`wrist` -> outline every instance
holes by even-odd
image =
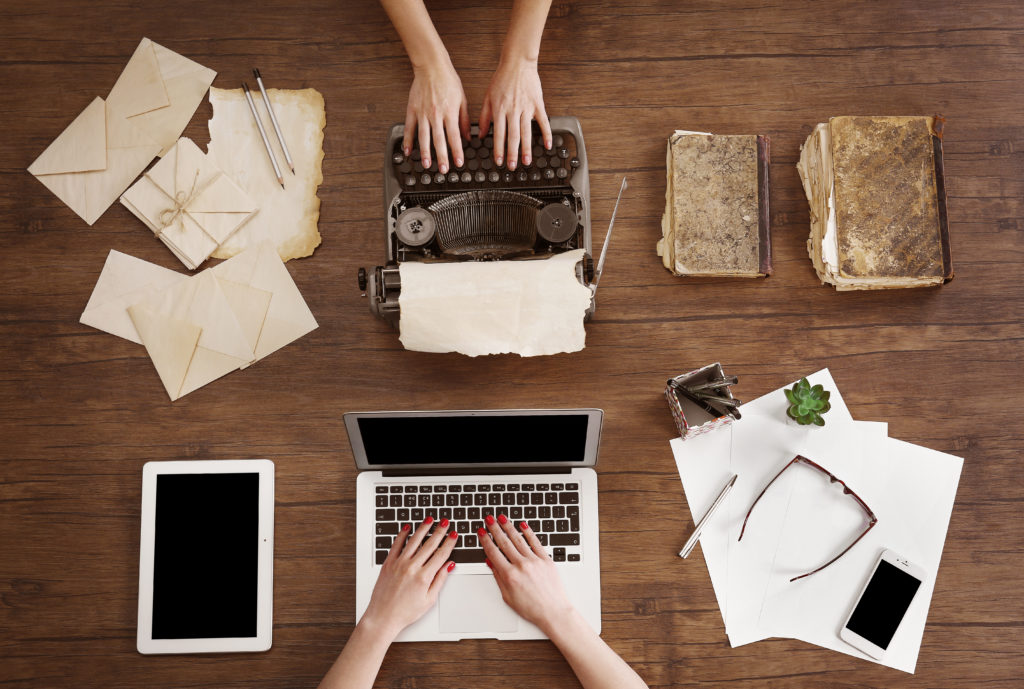
[[[410,52],[410,60],[415,73],[433,73],[452,70],[454,69],[447,51],[439,39],[434,45],[427,45],[414,53]]]
[[[364,614],[356,625],[354,632],[364,634],[369,638],[381,642],[386,646],[390,645],[401,631],[401,628],[389,623],[370,614]]]
[[[587,623],[573,606],[569,605],[565,610],[554,611],[537,625],[545,635],[549,637],[556,645],[560,645],[560,641],[566,637],[575,634],[581,625],[589,630]]]
[[[514,68],[518,69],[527,68],[537,71],[539,56],[537,51],[524,51],[518,48],[511,48],[507,47],[503,50],[499,59],[499,63],[498,68]]]

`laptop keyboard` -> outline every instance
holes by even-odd
[[[455,530],[459,535],[451,559],[460,563],[484,562],[485,555],[478,542],[477,529],[484,527],[485,516],[504,514],[518,527],[519,522],[526,521],[556,562],[580,562],[582,557],[579,511],[579,485],[575,483],[537,483],[503,484],[449,483],[441,484],[400,484],[375,485],[375,562],[379,565],[383,563],[395,537],[405,523],[414,529],[428,516],[437,521],[449,519],[448,531]]]

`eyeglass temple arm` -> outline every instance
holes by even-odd
[[[791,582],[801,579],[821,571],[838,560],[857,544],[877,523],[878,519],[872,516],[872,520],[866,530],[862,533],[845,549],[829,561],[812,571],[790,579]]]
[[[772,478],[753,502],[744,520],[738,540],[738,541],[742,540],[748,520],[755,506],[768,489],[781,474],[791,465],[799,460],[801,456],[797,456],[789,462]]]

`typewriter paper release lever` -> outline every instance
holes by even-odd
[[[608,230],[605,237],[601,253],[594,275],[594,279],[590,286],[592,294],[596,296],[596,291],[602,275],[607,251],[612,233],[618,209],[623,192],[628,188],[627,177],[623,178],[610,221]]]

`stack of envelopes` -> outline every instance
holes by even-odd
[[[249,196],[189,139],[182,137],[170,151],[121,197],[121,202],[151,229],[190,270],[194,270],[259,210]]]
[[[86,108],[29,167],[29,171],[91,226],[156,156],[162,156],[172,147],[191,118],[215,76],[215,72],[153,42],[144,37],[105,101],[97,96]]]
[[[221,264],[189,278],[112,250],[82,316],[80,322],[144,344],[172,401],[236,369],[244,368],[319,327],[273,245],[267,242],[251,248]]]

